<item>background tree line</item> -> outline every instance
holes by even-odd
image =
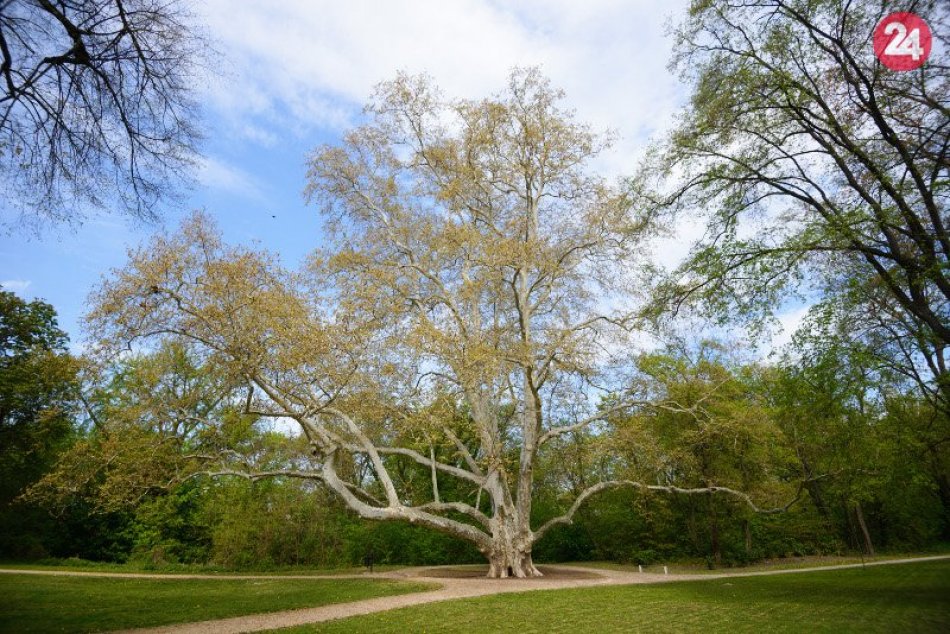
[[[580,509],[572,525],[553,528],[537,546],[535,556],[542,561],[602,559],[645,564],[699,558],[713,565],[734,565],[767,557],[924,548],[947,539],[948,515],[942,499],[948,456],[940,416],[931,403],[897,381],[885,384],[871,357],[839,349],[814,350],[808,338],[795,341],[797,353],[770,364],[743,361],[727,344],[707,341],[672,344],[635,360],[642,387],[670,406],[609,420],[609,429],[579,431],[559,439],[540,459],[535,512],[538,523],[563,512],[580,491],[601,480],[623,478],[693,487],[715,482],[762,498],[794,496],[796,482],[803,482],[800,501],[785,514],[762,516],[734,500],[711,496],[671,496],[625,489],[606,492]],[[381,563],[432,564],[479,561],[479,553],[466,543],[423,527],[361,520],[316,483],[297,479],[194,479],[166,488],[186,447],[167,448],[173,440],[189,437],[177,428],[219,406],[204,399],[214,378],[181,348],[128,356],[96,381],[83,373],[80,362],[69,354],[51,306],[3,292],[0,320],[3,335],[2,392],[2,556],[9,559],[72,557],[111,561],[138,560],[146,564],[209,563],[241,569],[289,565],[334,566],[359,564],[368,551]],[[217,431],[233,447],[271,467],[292,465],[300,439],[260,426],[234,408]],[[429,494],[430,472],[408,460],[393,471],[402,485],[423,499]],[[126,417],[127,425],[100,425],[107,418]]]

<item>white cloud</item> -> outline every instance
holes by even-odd
[[[279,140],[277,136],[272,132],[260,126],[248,123],[245,123],[240,130],[242,136],[263,146],[268,147],[272,147],[276,145]]]
[[[669,270],[674,269],[685,260],[693,245],[704,236],[706,229],[706,219],[699,215],[691,217],[684,214],[676,222],[676,226],[669,233],[653,240],[651,244],[654,262]]]
[[[373,2],[369,0],[337,1],[289,0],[278,2],[235,3],[224,0],[207,0],[203,9],[209,29],[232,70],[210,86],[208,100],[221,119],[231,124],[235,132],[264,142],[292,131],[300,134],[314,127],[338,131],[352,124],[375,84],[401,71],[430,73],[449,96],[479,97],[501,90],[512,66],[541,65],[557,86],[563,87],[581,119],[618,132],[622,140],[598,167],[615,174],[632,173],[637,156],[649,136],[668,127],[682,95],[677,80],[666,69],[671,41],[663,35],[668,16],[684,12],[686,0],[664,3],[659,11],[651,0],[630,3],[617,0],[501,3],[487,0]]]
[[[23,293],[31,284],[31,280],[7,280],[0,282],[0,286],[5,290],[16,293]]]
[[[264,200],[263,188],[253,176],[244,170],[212,157],[204,157],[201,161],[198,173],[198,177],[201,183],[207,187],[238,195],[243,197],[254,198],[260,200]]]

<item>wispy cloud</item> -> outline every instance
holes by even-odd
[[[0,286],[5,290],[16,293],[23,293],[31,284],[31,280],[7,280],[0,282]]]
[[[243,169],[213,157],[204,157],[201,162],[198,175],[200,182],[208,188],[215,189],[247,198],[264,200],[263,187],[254,176]]]
[[[682,95],[678,82],[666,69],[671,45],[663,30],[670,17],[685,12],[686,0],[662,3],[603,0],[587,2],[530,0],[509,6],[488,0],[463,0],[456,2],[405,0],[382,3],[365,0],[347,2],[303,0],[249,3],[210,0],[202,5],[206,20],[231,69],[221,81],[210,83],[208,100],[222,121],[230,121],[234,132],[266,144],[292,130],[299,133],[315,127],[335,131],[351,125],[375,84],[401,71],[430,73],[449,96],[480,97],[501,90],[512,66],[540,65],[558,86],[563,87],[581,119],[617,131],[622,140],[602,162],[606,172],[630,174],[648,137],[668,127]]]

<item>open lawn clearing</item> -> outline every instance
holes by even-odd
[[[912,564],[746,577],[727,577],[650,585],[618,585],[500,595],[438,603],[282,630],[282,634],[350,632],[397,633],[421,631],[454,633],[491,632],[539,633],[588,631],[605,632],[905,632],[950,632],[950,561],[933,561]]]
[[[663,574],[665,565],[670,574],[700,574],[707,575],[738,574],[749,572],[760,572],[831,567],[845,565],[871,565],[881,562],[910,559],[926,559],[950,554],[950,548],[946,547],[931,552],[879,554],[873,557],[855,555],[839,556],[841,555],[803,556],[769,559],[747,565],[735,566],[722,566],[710,569],[706,563],[700,560],[650,564],[642,566],[642,573]],[[559,565],[591,569],[599,569],[632,572],[638,572],[638,565],[634,563],[623,564],[610,561],[595,561],[583,562],[579,561]]]
[[[363,600],[376,597],[417,592],[433,588],[431,584],[383,579],[288,579],[284,578],[230,579],[186,579],[173,577],[158,579],[92,577],[25,574],[0,574],[0,632],[89,632],[187,622]]]
[[[318,568],[303,566],[294,566],[253,570],[236,570],[208,564],[152,564],[145,562],[111,563],[69,558],[71,559],[47,560],[39,562],[0,562],[0,572],[29,570],[36,571],[52,571],[91,572],[176,575],[181,575],[195,578],[204,577],[213,578],[275,576],[299,576],[303,577],[349,575],[357,575],[368,571],[365,567],[327,568]],[[405,567],[397,565],[374,565],[374,572],[384,572],[398,570]]]

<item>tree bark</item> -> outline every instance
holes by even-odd
[[[488,578],[525,578],[540,577],[544,575],[534,566],[530,546],[525,549],[523,545],[512,542],[508,542],[501,540],[493,548],[488,556],[489,562]]]
[[[489,561],[489,578],[527,578],[544,576],[534,565],[532,558],[532,548],[534,537],[527,522],[522,520],[517,513],[511,513],[506,510],[497,514],[492,521],[492,538],[490,547],[485,554]]]
[[[713,563],[714,567],[720,567],[722,558],[719,527],[718,518],[716,512],[714,498],[712,492],[708,493],[709,507],[710,534]]]
[[[950,540],[950,478],[948,478],[939,455],[935,447],[932,445],[927,449],[930,455],[932,472],[943,511],[943,523],[942,536],[945,541]]]
[[[873,557],[875,553],[872,541],[865,520],[862,508],[860,502],[856,502],[854,508],[855,516],[863,537],[865,549],[865,551],[868,555]]]

